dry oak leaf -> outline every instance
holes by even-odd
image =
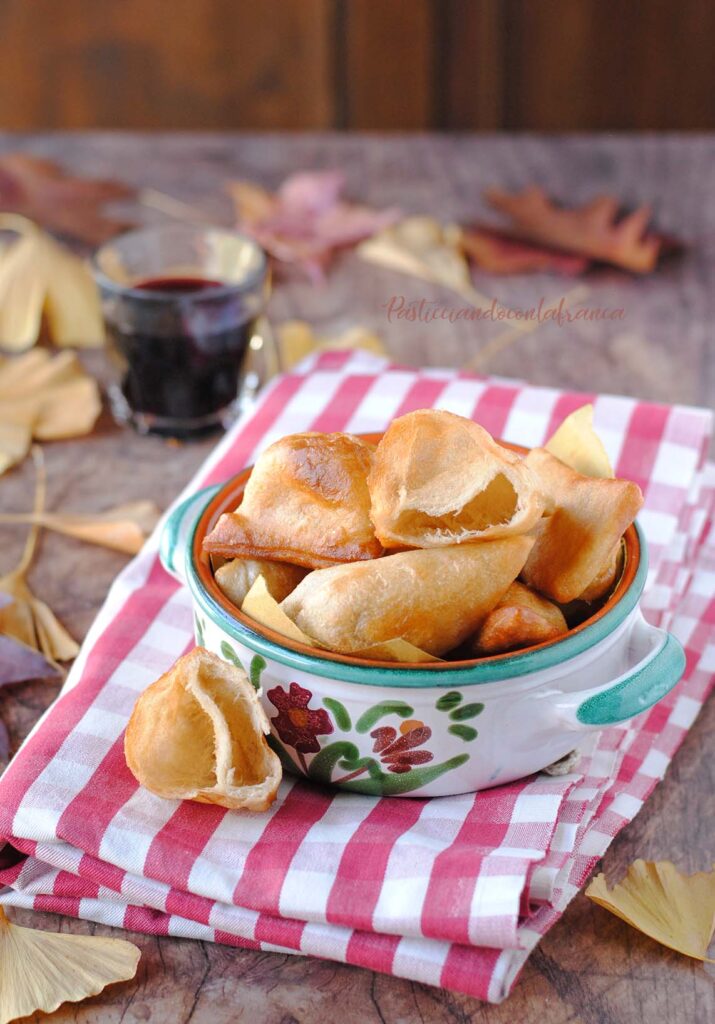
[[[655,268],[663,242],[660,237],[648,232],[651,210],[645,205],[619,219],[619,201],[613,196],[600,196],[587,203],[572,208],[558,207],[541,188],[531,186],[518,193],[510,193],[494,188],[486,192],[487,201],[511,220],[507,233],[513,237],[607,263],[638,273],[647,273]]]
[[[104,329],[99,294],[94,281],[84,262],[36,227],[33,223],[15,215],[0,214],[0,230],[8,229],[20,235],[0,252],[0,348],[20,352],[32,347],[38,340],[45,324],[50,338],[57,346],[96,347],[104,342]]]
[[[562,251],[512,237],[490,226],[476,225],[464,229],[462,235],[462,246],[466,255],[475,266],[484,271],[496,274],[513,274],[550,271],[576,277],[587,269],[590,262],[587,257]]]
[[[250,182],[236,181],[228,184],[228,190],[235,204],[238,226],[251,235],[280,263],[298,265],[314,283],[322,280],[330,260],[338,249],[352,246],[398,220],[401,212],[393,208],[379,210],[340,199],[346,180],[340,171],[298,172],[288,177],[274,194]]]
[[[135,190],[124,183],[73,176],[51,161],[21,153],[11,153],[0,157],[0,210],[18,213],[57,233],[71,237],[92,245],[99,244],[131,225],[112,219],[102,212],[107,202],[134,197]]]
[[[715,872],[682,875],[670,861],[650,862],[639,859],[631,866],[622,882],[609,891],[604,875],[600,874],[592,880],[585,894],[595,902],[661,944],[690,957],[711,963],[715,962],[706,955],[715,927]]]
[[[20,356],[0,358],[0,474],[27,454],[33,437],[39,440],[56,440],[81,436],[91,431],[101,411],[101,398],[96,381],[86,373],[74,352],[64,352],[53,356],[48,350],[38,348]]]
[[[12,924],[0,906],[0,1024],[41,1011],[51,1013],[65,1002],[78,1002],[101,992],[107,985],[134,978],[141,954],[140,950],[129,941],[90,935],[79,935],[36,930]]]

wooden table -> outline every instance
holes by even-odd
[[[302,136],[90,134],[0,137],[0,151],[21,149],[58,159],[84,175],[112,176],[180,198],[221,221],[231,216],[221,185],[229,177],[246,177],[274,186],[293,169],[340,167],[348,173],[349,193],[379,206],[393,203],[446,218],[484,216],[479,194],[490,184],[514,187],[536,180],[560,198],[577,201],[608,190],[629,204],[651,202],[660,226],[691,244],[685,258],[642,280],[604,269],[578,282],[544,275],[506,279],[481,277],[476,284],[485,295],[523,306],[542,296],[551,301],[583,283],[588,305],[624,308],[624,320],[545,326],[502,349],[483,369],[548,385],[621,392],[655,400],[711,405],[715,387],[715,308],[715,136],[572,137]],[[80,1005],[69,1004],[55,1013],[56,1021],[103,1022],[163,1021],[217,1024],[240,1021],[289,1024],[321,1021],[445,1024],[615,1024],[703,1022],[715,1018],[712,970],[657,946],[580,895],[536,950],[508,1002],[494,1008],[462,996],[331,962],[234,949],[202,942],[132,935],[143,954],[136,978]],[[494,324],[387,322],[384,305],[394,293],[463,305],[446,291],[343,257],[323,289],[296,282],[278,287],[270,304],[273,321],[302,316],[326,332],[359,323],[375,327],[396,357],[409,364],[464,365],[498,332]],[[116,428],[106,413],[91,438],[46,446],[50,509],[101,509],[122,500],[151,498],[164,508],[208,454],[210,442],[177,447]],[[670,859],[687,871],[706,869],[712,860],[715,781],[711,750],[715,735],[713,702],[700,716],[659,787],[634,822],[617,837],[603,863],[609,880],[618,879],[635,857]],[[46,534],[31,581],[77,638],[84,635],[124,558],[110,552]],[[16,747],[58,689],[46,683],[29,683],[0,691],[0,710]],[[29,462],[0,480],[2,508],[23,511],[30,506],[34,475]],[[14,919],[37,926],[81,933],[125,934],[55,915],[13,912]],[[0,571],[15,562],[24,533],[6,526],[1,536]]]

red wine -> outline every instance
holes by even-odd
[[[127,302],[122,314],[108,324],[110,339],[124,366],[122,390],[131,410],[155,418],[161,431],[161,421],[172,421],[166,431],[175,435],[181,422],[206,421],[228,407],[236,399],[244,358],[254,329],[255,319],[246,316],[240,293],[225,293],[221,282],[195,277],[159,277],[140,281],[133,288],[147,294]]]

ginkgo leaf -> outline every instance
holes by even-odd
[[[32,513],[0,513],[0,523],[32,523],[80,540],[129,554],[136,554],[141,548],[147,536],[153,529],[161,514],[155,503],[148,501],[137,501],[120,505],[100,513],[92,514],[64,513],[43,513],[39,516]]]
[[[0,472],[22,459],[27,452],[30,439],[51,440],[80,436],[91,431],[101,411],[101,399],[96,381],[86,374],[75,353],[64,352],[54,356],[47,350],[38,348],[17,357],[0,358]]]
[[[53,162],[24,153],[11,153],[0,156],[0,209],[24,215],[49,229],[91,244],[98,244],[130,226],[104,215],[103,208],[107,202],[133,197],[135,191],[132,187],[119,182],[77,177],[66,172]]]
[[[0,215],[0,229],[5,226],[21,232],[19,238],[6,247],[0,255],[0,347],[17,352],[31,348],[39,338],[44,318],[51,338],[59,346],[94,347],[103,344],[104,332],[99,294],[93,278],[83,262],[29,222]]]
[[[335,336],[318,336],[307,322],[292,319],[279,326],[277,332],[281,366],[284,371],[288,371],[311,353],[329,350],[343,350],[362,349],[380,355],[386,355],[387,351],[380,338],[366,328],[358,326],[350,328]]]
[[[709,962],[715,962],[706,956],[715,926],[715,871],[684,876],[669,861],[649,862],[639,859],[631,866],[622,882],[609,891],[604,875],[600,874],[591,882],[585,894],[595,902],[661,944],[690,957]]]
[[[567,416],[544,446],[551,454],[570,467],[585,476],[600,478],[613,478],[614,474],[609,458],[603,443],[593,428],[593,405],[585,404]]]
[[[443,225],[430,216],[411,216],[378,233],[358,246],[358,255],[365,260],[445,286],[462,294],[470,291],[472,286],[468,265],[461,248],[461,232],[456,225]]]
[[[36,930],[12,924],[0,906],[0,973],[3,981],[0,987],[0,1024],[40,1011],[51,1013],[65,1002],[77,1002],[101,992],[107,985],[134,978],[141,954],[135,945],[125,940]]]

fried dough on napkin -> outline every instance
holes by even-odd
[[[402,552],[374,560],[335,567],[310,573],[282,603],[281,607],[300,629],[329,649],[341,653],[358,652],[393,639],[402,639],[432,655],[439,655],[455,647],[475,631],[487,613],[496,605],[520,571],[533,544],[532,537],[518,536],[475,544]]]
[[[371,514],[377,536],[386,548],[446,546],[528,532],[543,512],[543,501],[531,472],[517,455],[497,444],[486,430],[472,421],[446,411],[418,410],[393,421],[378,445],[368,480],[371,498]]]
[[[127,765],[140,784],[158,796],[169,799],[188,799],[235,809],[266,810],[275,798],[282,775],[281,762],[264,739],[271,729],[255,691],[244,672],[200,646],[183,656],[138,698],[127,726],[124,744]]]
[[[563,614],[557,606],[522,584],[513,582],[499,603],[487,616],[471,643],[476,654],[489,655],[516,650],[551,640],[567,632],[568,627]]]
[[[309,570],[288,563],[254,559],[242,559],[237,558],[229,561],[216,570],[214,577],[222,593],[234,604],[240,608],[257,577],[263,576],[269,592],[276,601],[280,602],[292,592]]]
[[[223,514],[204,542],[204,549],[211,554],[288,562],[310,568],[318,568],[380,556],[382,550],[369,517],[370,498],[366,481],[373,454],[373,447],[351,434],[306,432],[287,436],[272,444],[257,460],[245,489],[243,500],[237,511]]]
[[[567,466],[543,448],[536,448],[529,452],[525,460],[536,476],[548,500],[553,503],[553,513],[540,520],[535,530],[536,541],[521,575],[522,580],[546,596],[560,603],[566,603],[580,597],[601,573],[605,572],[624,532],[634,519],[644,500],[639,487],[634,482],[617,479],[597,479],[584,476]]]

